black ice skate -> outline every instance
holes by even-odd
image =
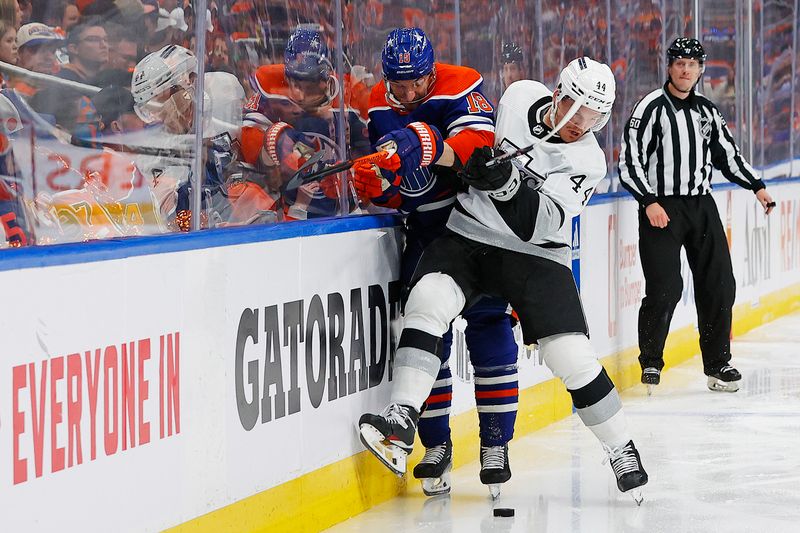
[[[481,464],[480,479],[483,484],[487,485],[491,496],[493,500],[498,498],[501,489],[501,485],[511,478],[511,473],[508,456],[508,444],[500,446],[487,446],[481,445],[480,452],[480,460]]]
[[[647,393],[649,397],[652,394],[654,386],[658,385],[660,382],[660,370],[654,367],[648,367],[643,369],[641,378],[641,382],[647,386]]]
[[[739,382],[742,376],[739,371],[729,365],[728,364],[715,373],[708,375],[707,387],[712,391],[735,392],[739,390]]]
[[[643,468],[639,454],[632,440],[625,445],[613,449],[604,445],[604,448],[607,454],[613,471],[617,479],[617,485],[619,490],[624,493],[629,492],[638,506],[642,504],[643,498],[640,488],[648,482],[648,478],[647,474]]]
[[[367,413],[361,416],[359,423],[359,432],[362,443],[388,468],[401,478],[406,471],[407,463],[407,457],[412,451],[419,413],[414,407],[392,403],[379,415]]]
[[[451,491],[450,478],[450,472],[452,468],[452,443],[449,438],[444,444],[427,448],[423,459],[415,467],[413,471],[414,477],[421,480],[423,492],[427,496],[434,496],[442,494],[447,494]]]

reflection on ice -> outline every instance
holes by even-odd
[[[743,374],[742,388],[735,394],[708,392],[699,356],[666,372],[651,398],[641,384],[622,394],[632,432],[651,480],[643,489],[645,501],[640,508],[627,496],[619,493],[598,444],[575,416],[511,443],[512,480],[505,484],[500,500],[492,504],[479,480],[477,462],[452,471],[453,494],[443,499],[424,498],[417,484],[409,484],[408,493],[328,530],[335,533],[376,530],[486,532],[521,531],[552,532],[682,532],[734,531],[738,532],[793,531],[800,522],[800,456],[795,451],[800,433],[800,314],[791,315],[733,340],[734,362]],[[514,519],[492,517],[492,506],[515,508]]]

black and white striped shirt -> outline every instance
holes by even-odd
[[[741,155],[717,107],[704,96],[693,91],[684,101],[669,94],[665,85],[644,97],[635,107],[623,133],[619,159],[619,175],[621,184],[645,207],[663,196],[694,196],[708,194],[711,190],[711,178],[712,166],[720,171],[726,179],[744,188],[756,191],[765,187],[752,168]]]

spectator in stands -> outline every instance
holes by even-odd
[[[157,0],[143,0],[142,5],[144,14],[142,19],[142,23],[144,30],[144,35],[149,36],[155,33],[159,17],[159,9]]]
[[[51,117],[59,128],[77,136],[87,139],[95,139],[100,128],[100,117],[91,101],[88,97],[68,88],[53,86],[38,91],[30,100],[31,107],[44,117]]]
[[[100,133],[104,135],[117,134],[144,129],[144,123],[136,114],[134,110],[134,99],[129,89],[117,86],[110,86],[103,89],[91,99],[100,117],[101,123]]]
[[[6,21],[0,20],[0,61],[16,65],[19,59],[18,48],[16,41],[17,32],[13,25]]]
[[[139,60],[139,48],[136,36],[130,31],[123,27],[115,26],[114,30],[109,32],[109,59],[106,68],[123,70],[131,73]]]
[[[98,19],[90,20],[73,27],[67,36],[67,49],[69,56],[69,63],[63,66],[58,76],[65,79],[82,83],[89,83],[108,62],[109,58],[109,46],[107,32]]]
[[[132,79],[132,72],[121,69],[107,69],[102,70],[99,74],[92,79],[92,85],[101,88],[109,87],[113,85],[123,87],[130,87]]]
[[[21,20],[23,19],[23,15],[17,0],[0,0],[0,20],[2,20],[11,23],[15,28],[19,29],[21,25]]]
[[[55,52],[63,44],[63,39],[52,28],[40,23],[30,23],[21,27],[17,33],[16,42],[18,48],[19,58],[18,66],[34,72],[53,75],[57,72],[58,64]],[[11,86],[25,96],[33,96],[37,90],[23,79],[12,78]]]
[[[44,6],[44,14],[40,19],[47,25],[62,31],[64,36],[71,28],[77,24],[80,18],[80,13],[76,5],[70,0],[48,0]]]
[[[230,65],[230,56],[228,40],[227,36],[221,33],[215,33],[211,41],[212,45],[210,49],[208,71],[221,71],[234,73]]]
[[[76,0],[78,8],[83,18],[96,18],[101,19],[105,22],[112,21],[119,22],[122,17],[122,13],[113,0]]]
[[[179,0],[160,0],[160,4],[161,8],[165,9],[170,14],[174,9],[179,8]],[[182,1],[180,3],[182,6]]]
[[[170,44],[174,44],[175,36],[175,21],[165,9],[162,8],[157,11],[157,15],[155,19],[155,26],[147,44],[147,52],[151,53],[157,51]]]
[[[31,0],[18,0],[19,12],[18,24],[22,25],[26,24],[31,21],[32,5]]]

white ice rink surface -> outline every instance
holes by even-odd
[[[327,530],[331,532],[516,532],[706,532],[800,532],[800,314],[793,314],[752,331],[733,342],[733,363],[743,374],[741,389],[737,393],[709,392],[699,356],[666,372],[651,398],[642,384],[623,392],[622,397],[630,428],[651,481],[643,489],[645,500],[641,507],[617,490],[611,470],[597,441],[575,415],[532,434],[512,441],[510,459],[513,474],[496,503],[492,504],[486,488],[479,482],[477,461],[452,472],[452,495],[431,499],[423,496],[418,481],[410,478],[407,493]],[[493,518],[492,506],[515,509],[514,518]]]

